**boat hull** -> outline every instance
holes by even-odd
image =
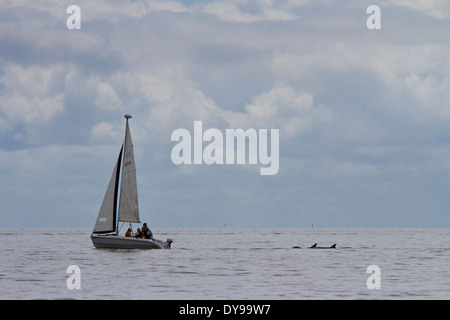
[[[172,240],[168,239],[164,242],[159,240],[141,239],[131,237],[127,237],[114,235],[92,234],[91,237],[93,244],[96,248],[123,249],[170,249]]]

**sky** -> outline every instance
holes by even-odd
[[[374,227],[450,227],[450,2],[443,0],[330,1],[324,0],[214,0],[210,1],[124,0],[1,0],[0,8],[0,228],[93,228],[110,177],[122,143],[125,127],[124,114],[131,114],[130,127],[134,145],[141,220],[154,228],[229,227]],[[260,164],[196,165],[174,165],[170,154],[176,143],[170,140],[172,132],[180,127],[194,133],[194,121],[202,121],[203,129],[279,129],[279,171],[274,175],[260,175]],[[73,3],[80,8],[81,29],[69,29],[66,23],[72,14],[65,11]],[[381,29],[368,29],[369,5],[379,5]]]

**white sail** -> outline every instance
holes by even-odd
[[[136,174],[136,170],[134,158],[133,146],[127,118],[124,147],[122,170],[121,187],[119,210],[118,220],[122,222],[129,222],[140,223],[139,215],[137,187]]]
[[[118,184],[119,176],[118,169],[119,171],[123,147],[122,147],[117,161],[108,185],[98,216],[94,229],[93,233],[106,233],[115,232],[116,228],[116,206],[117,202]]]

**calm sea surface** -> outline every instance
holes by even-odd
[[[272,300],[309,299],[450,299],[450,229],[223,229],[152,229],[155,237],[162,240],[171,237],[174,241],[171,250],[119,250],[95,249],[89,239],[91,229],[0,229],[1,249],[0,272],[0,299],[214,299],[268,299]],[[66,269],[73,264],[79,267],[81,289],[69,290],[66,283],[70,275]],[[367,280],[371,275],[366,270],[372,264],[380,267],[380,289],[368,289]],[[320,246],[329,246],[337,242],[337,250],[318,250],[304,249],[316,242]],[[300,245],[303,249],[291,249]]]

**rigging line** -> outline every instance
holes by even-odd
[[[120,232],[125,222],[122,222],[122,225],[120,227],[118,232]]]

